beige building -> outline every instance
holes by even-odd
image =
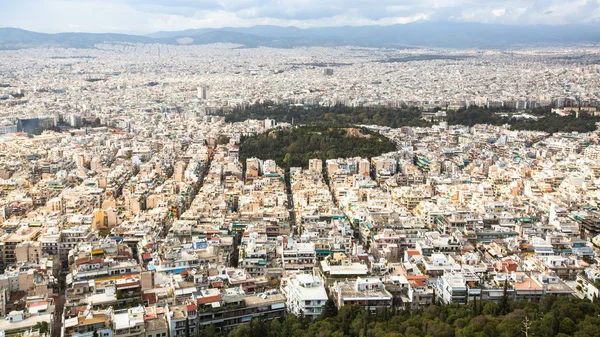
[[[37,241],[28,241],[17,244],[15,248],[15,256],[16,260],[20,262],[33,263],[38,263],[42,256],[41,242]]]

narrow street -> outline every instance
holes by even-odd
[[[286,194],[287,192],[288,202],[288,209],[290,213],[289,222],[290,220],[290,227],[291,231],[293,234],[295,236],[299,234],[299,228],[296,223],[294,207],[293,198],[291,188],[291,179],[289,171],[289,169],[285,174]]]
[[[51,332],[50,337],[60,337],[61,333],[62,325],[62,320],[65,301],[66,281],[65,279],[66,275],[66,271],[61,271],[59,278],[59,294],[58,298],[55,298],[55,309],[53,317],[53,322],[50,322]]]

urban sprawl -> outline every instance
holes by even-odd
[[[100,45],[95,49],[33,49],[0,51],[0,311],[0,336],[123,337],[192,337],[207,327],[226,332],[259,317],[268,320],[292,314],[316,318],[330,300],[338,307],[359,303],[372,312],[380,308],[420,309],[432,303],[464,303],[474,300],[500,301],[507,294],[513,299],[537,300],[548,294],[596,299],[600,286],[596,236],[600,233],[600,133],[553,133],[511,130],[509,126],[436,124],[428,127],[361,125],[394,141],[398,150],[369,158],[310,159],[307,167],[282,167],[270,158],[240,158],[240,142],[246,137],[296,125],[268,119],[226,123],[225,114],[264,102],[301,107],[344,105],[356,107],[419,107],[425,118],[443,117],[445,112],[473,106],[524,112],[532,108],[549,107],[558,115],[600,114],[600,52],[596,49],[548,49],[507,51],[338,48],[317,47],[288,49],[248,48],[225,44],[196,46],[132,45]]]

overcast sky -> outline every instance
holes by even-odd
[[[414,22],[419,20],[473,22],[512,24],[544,24],[557,25],[569,23],[600,23],[600,0],[0,0],[0,26],[14,27],[43,32],[63,32],[67,31],[92,32],[147,33],[164,30],[181,30],[195,28],[265,25],[296,26],[301,28],[349,25],[385,25]]]

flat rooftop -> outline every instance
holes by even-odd
[[[0,320],[0,331],[8,332],[13,330],[24,329],[33,326],[37,323],[46,322],[52,322],[52,314],[49,313],[47,314],[31,316],[19,322],[9,322],[3,319]]]
[[[362,298],[377,299],[391,299],[392,295],[384,288],[372,289],[361,291],[357,290],[355,281],[351,281],[347,282],[338,282],[337,286],[338,286],[341,292],[342,297],[344,300],[357,298],[358,299]]]
[[[274,295],[269,295],[265,298],[264,299],[258,296],[247,296],[244,298],[244,302],[245,302],[247,306],[264,306],[279,303],[285,302],[285,298],[283,294],[276,294]]]
[[[145,322],[145,328],[147,332],[162,330],[166,330],[169,328],[165,319],[158,318],[156,319],[152,319]]]

